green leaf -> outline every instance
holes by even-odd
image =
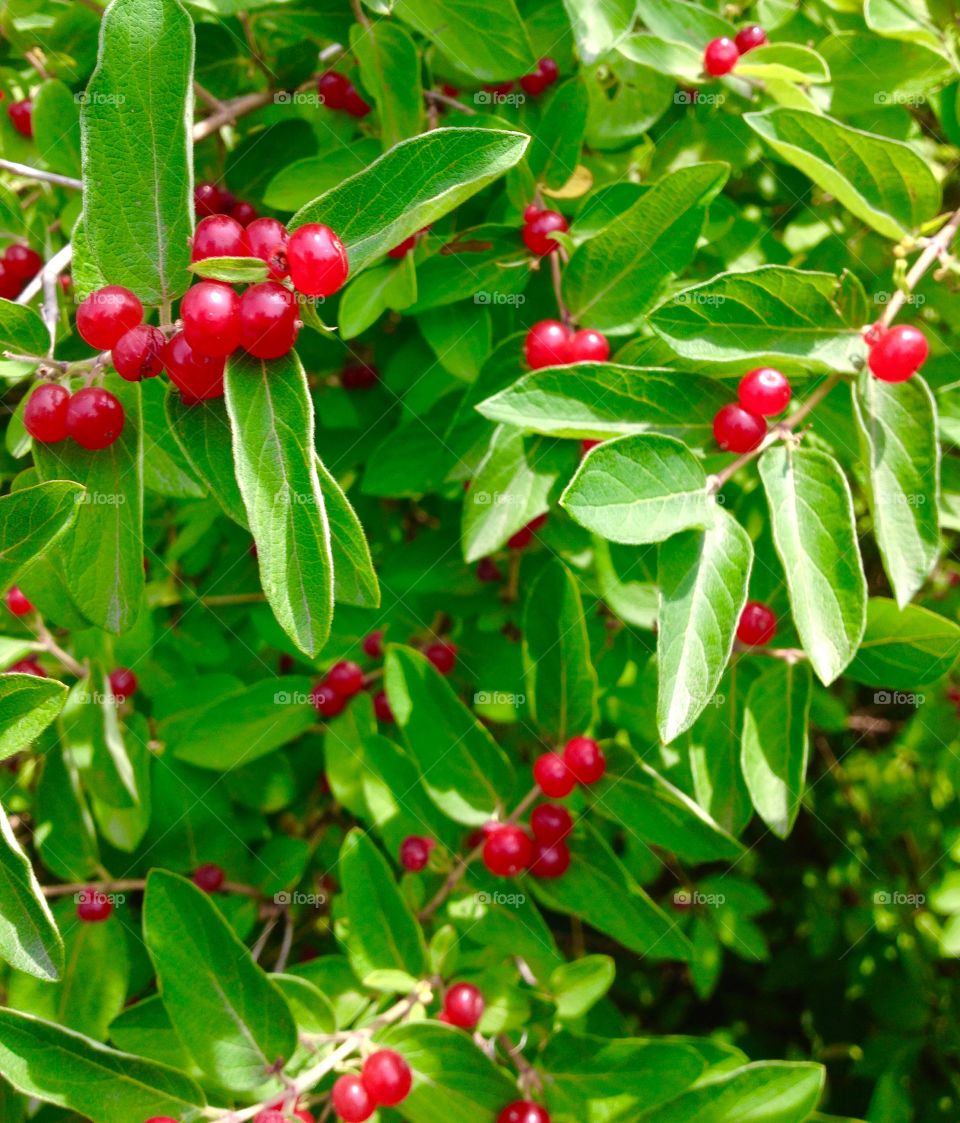
[[[150,872],[144,902],[144,936],[167,1013],[186,1049],[205,1073],[229,1090],[244,1091],[258,1087],[268,1079],[268,1069],[293,1054],[297,1041],[295,1024],[288,1006],[215,905],[210,896],[185,879],[160,869]]]
[[[418,764],[423,782],[432,800],[451,820],[470,825],[480,825],[505,808],[514,788],[513,770],[505,754],[486,729],[460,701],[444,677],[420,654],[408,648],[389,645],[385,665],[385,685],[389,701],[411,756]]]
[[[403,260],[370,269],[354,277],[345,288],[339,305],[338,322],[340,334],[343,339],[355,338],[376,322],[387,309],[399,311],[406,309],[416,300],[417,286],[417,274],[409,254]]]
[[[960,629],[954,621],[916,605],[908,605],[901,610],[891,599],[876,597],[868,601],[866,628],[857,654],[847,670],[847,676],[857,683],[897,690],[909,690],[935,682],[950,672],[960,652]]]
[[[664,38],[657,35],[642,32],[631,35],[618,45],[618,50],[625,58],[694,86],[703,79],[703,50],[688,43]],[[692,95],[680,95],[686,98],[684,104],[692,103],[694,99]]]
[[[797,1123],[803,1123],[817,1104],[824,1084],[825,1072],[823,1066],[814,1063],[773,1061],[755,1063],[710,1077],[669,1103],[639,1116],[638,1120],[660,1123]]]
[[[91,256],[110,283],[130,287],[146,304],[165,304],[184,292],[189,282],[190,236],[192,232],[192,143],[189,122],[192,116],[194,43],[193,23],[178,0],[114,0],[102,19],[98,65],[87,88],[81,112],[83,147],[84,231]]]
[[[350,927],[345,945],[354,971],[361,982],[387,990],[409,990],[425,969],[426,951],[420,926],[401,895],[386,859],[368,836],[358,828],[347,835],[340,853],[339,866],[340,882],[343,887],[344,912]]]
[[[0,353],[7,351],[18,354],[35,355],[45,355],[49,342],[49,334],[40,316],[33,308],[0,298]]]
[[[589,732],[596,720],[597,675],[591,660],[590,647],[579,586],[575,578],[559,560],[554,560],[542,569],[531,589],[525,605],[523,627],[523,659],[531,713],[542,734],[551,741],[562,743],[573,735]]]
[[[67,697],[67,688],[58,681],[28,674],[6,673],[0,675],[0,761],[21,751],[39,736],[54,720],[62,709]]]
[[[801,803],[809,754],[808,723],[812,689],[810,669],[806,664],[778,661],[752,684],[747,696],[742,738],[742,769],[753,804],[762,819],[778,837],[785,838],[791,831]]]
[[[627,211],[612,220],[600,233],[578,246],[563,273],[562,294],[573,318],[600,331],[627,333],[643,322],[667,278],[682,271],[693,257],[709,203],[723,187],[730,168],[721,162],[688,165],[666,176],[646,192]]]
[[[17,970],[47,981],[57,980],[62,972],[64,960],[63,942],[29,860],[20,845],[2,807],[0,807],[0,957]]]
[[[420,61],[416,45],[406,31],[396,23],[380,20],[365,28],[357,23],[350,28],[351,47],[357,59],[361,81],[372,97],[379,116],[381,138],[384,150],[404,139],[422,133],[423,101],[420,72]]]
[[[334,598],[336,603],[376,608],[380,605],[380,590],[368,543],[361,524],[349,500],[335,478],[317,457],[316,467],[330,530],[332,556],[334,575]]]
[[[858,369],[855,359],[864,357],[859,327],[846,323],[839,306],[840,280],[827,273],[805,272],[781,266],[763,266],[749,271],[723,273],[706,282],[685,289],[657,307],[650,315],[649,324],[679,356],[696,361],[735,362],[738,378],[747,365],[793,360],[802,363],[811,371],[851,373]]]
[[[268,280],[269,271],[267,263],[260,258],[252,257],[209,257],[189,265],[189,271],[199,278],[221,280],[232,284],[245,283],[258,283]]]
[[[289,637],[304,653],[315,657],[328,639],[333,611],[333,572],[329,528],[317,468],[314,411],[306,376],[295,351],[271,363],[238,353],[228,361],[225,378],[227,410],[231,421],[236,475],[257,549],[262,586],[273,613]]]
[[[819,186],[830,193],[853,214],[885,236],[898,241],[937,215],[941,197],[940,188],[928,162],[906,144],[850,127],[821,114],[788,108],[778,108],[759,113],[746,113],[743,118],[779,155],[802,171]]]
[[[165,397],[166,412],[171,431],[190,464],[229,517],[240,526],[248,528],[247,516],[234,470],[230,421],[223,400],[215,399],[188,405],[184,404],[179,393],[172,386]]]
[[[86,881],[93,876],[99,864],[95,825],[84,800],[77,769],[68,751],[55,747],[45,754],[42,775],[36,791],[34,838],[39,856],[45,867],[65,881]]]
[[[302,208],[287,225],[291,233],[305,223],[321,222],[335,230],[348,250],[351,273],[355,274],[405,239],[445,215],[520,161],[530,140],[525,134],[481,128],[439,128],[398,144],[364,170],[340,183]],[[444,22],[448,23],[452,13],[444,3]],[[486,39],[486,35],[474,37],[478,45]]]
[[[936,563],[941,547],[939,527],[940,447],[937,437],[936,404],[927,384],[919,375],[897,384],[880,381],[864,371],[852,396],[868,473],[867,491],[874,523],[874,530],[887,574],[899,605],[904,607],[920,589]]]
[[[564,0],[564,4],[571,23],[579,54],[585,62],[592,62],[613,48],[629,31],[635,18],[636,0]]]
[[[589,103],[585,87],[579,79],[572,79],[558,85],[550,96],[542,115],[537,123],[528,155],[528,167],[537,181],[553,189],[560,188],[570,179],[578,164],[586,125]]]
[[[99,1044],[82,1035],[28,1015],[0,1008],[0,1066],[6,1079],[23,1094],[72,1110],[99,1123],[126,1123],[159,1115],[186,1116],[206,1103],[203,1092],[193,1080],[171,1068]]]
[[[0,498],[0,588],[10,588],[22,568],[41,554],[73,524],[84,496],[83,487],[66,480],[56,480],[13,492]]]
[[[143,439],[146,452],[143,463],[144,485],[145,489],[166,497],[181,499],[205,498],[206,490],[194,476],[192,467],[173,434],[164,404],[168,391],[158,377],[141,382],[140,388],[143,424]]]
[[[830,71],[824,59],[815,51],[807,47],[791,43],[774,43],[753,49],[739,59],[736,68],[736,75],[762,81],[780,81],[806,84],[822,84],[830,81]]]
[[[560,965],[552,973],[549,982],[549,990],[556,1004],[558,1017],[563,1020],[572,1020],[580,1017],[586,1013],[605,995],[612,985],[616,974],[616,962],[611,956],[594,954],[584,956],[578,960]]]
[[[659,552],[660,605],[657,640],[658,668],[658,695],[657,718],[661,738],[666,744],[691,727],[714,696],[732,651],[737,624],[746,600],[753,555],[751,539],[735,519],[718,508],[713,525],[705,531],[685,531],[662,542]]]
[[[58,79],[44,81],[33,96],[32,121],[35,142],[46,166],[60,174],[76,177],[81,175],[80,112],[78,99],[66,84]]]
[[[637,15],[652,32],[664,38],[689,43],[702,52],[703,46],[712,38],[726,36],[732,38],[736,31],[731,23],[705,7],[692,3],[677,4],[675,0],[637,0]]]
[[[773,446],[759,458],[759,471],[767,497],[775,545],[786,575],[793,618],[805,650],[818,677],[827,685],[835,680],[851,661],[860,643],[865,624],[867,592],[854,519],[852,499],[846,478],[834,458],[819,450]]]
[[[575,521],[610,541],[632,544],[641,544],[661,541],[684,529],[711,526],[715,509],[707,494],[705,476],[701,465],[683,443],[670,437],[643,434],[608,442],[589,451],[559,501]]]

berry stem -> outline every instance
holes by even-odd
[[[532,1091],[543,1092],[543,1081],[539,1073],[524,1056],[520,1046],[515,1046],[506,1034],[499,1034],[497,1041],[510,1058],[519,1073],[519,1084],[525,1096],[529,1095]]]
[[[477,111],[473,108],[462,103],[456,99],[448,96],[439,91],[429,90],[424,90],[424,97],[429,101],[446,105],[459,111],[467,115],[476,115]]]
[[[66,670],[78,678],[84,678],[87,674],[87,667],[75,659],[58,644],[45,624],[38,617],[36,627],[38,640],[42,648],[54,657],[59,660]]]
[[[562,322],[569,328],[572,324],[571,317],[562,297],[562,269],[558,253],[550,254],[550,262],[551,274],[557,307]]]
[[[88,882],[41,886],[44,897],[52,898],[71,895],[87,890],[101,891],[107,893],[118,891],[141,892],[146,889],[146,879],[106,879],[96,882]],[[263,896],[255,886],[225,881],[221,887],[221,891],[258,899]]]
[[[957,209],[936,235],[931,238],[907,274],[903,286],[897,289],[885,309],[879,322],[885,327],[889,327],[908,297],[932,265],[948,251],[960,227],[960,209]]]
[[[41,182],[48,182],[60,186],[82,190],[83,184],[81,180],[31,167],[21,163],[0,158],[0,168],[13,174]]]

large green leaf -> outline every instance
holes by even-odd
[[[876,597],[868,601],[866,630],[855,657],[847,670],[847,675],[855,681],[878,687],[909,691],[936,681],[948,673],[960,654],[960,627],[952,620],[916,605],[908,605],[901,609],[891,599]]]
[[[286,1003],[219,911],[210,896],[185,879],[163,870],[153,870],[149,875],[144,905],[144,938],[153,963],[164,1005],[181,1041],[202,1070],[225,1088],[240,1091],[256,1088],[268,1079],[268,1069],[293,1055],[297,1043],[296,1026]]]
[[[5,350],[17,354],[36,356],[45,354],[49,343],[49,334],[41,318],[35,309],[4,299],[0,299],[0,356]]]
[[[317,469],[314,412],[306,376],[295,351],[284,358],[269,362],[238,353],[228,361],[225,379],[227,409],[231,422],[236,475],[257,549],[262,586],[277,620],[296,645],[308,655],[317,656],[329,635],[333,609],[333,571],[329,527]]]
[[[56,480],[13,492],[0,498],[0,588],[8,588],[15,580],[20,570],[39,555],[73,523],[85,494],[80,485],[64,480]]]
[[[102,21],[99,60],[84,97],[81,115],[83,144],[84,230],[91,257],[109,282],[130,288],[147,304],[167,303],[188,288],[189,240],[192,230],[192,144],[190,128],[194,48],[193,23],[178,0],[113,0]]]
[[[553,189],[561,188],[572,176],[578,165],[588,113],[588,97],[582,80],[572,79],[560,84],[553,92],[535,128],[527,162],[530,171],[538,181]]]
[[[368,543],[359,519],[346,495],[335,478],[317,457],[316,467],[330,530],[332,559],[334,571],[334,598],[337,603],[377,608],[380,603],[380,590]]]
[[[775,545],[786,575],[793,618],[814,671],[826,685],[834,681],[849,664],[859,645],[865,627],[867,594],[849,485],[838,463],[824,451],[781,446],[770,447],[759,460],[759,470],[767,497]]]
[[[6,759],[25,748],[41,734],[54,720],[63,707],[67,697],[67,688],[55,680],[29,674],[5,673],[0,676],[0,760]]]
[[[748,1123],[803,1123],[817,1104],[824,1084],[825,1070],[821,1065],[807,1062],[774,1062],[754,1063],[711,1077],[669,1103],[636,1117],[644,1123]]]
[[[405,30],[397,24],[379,19],[367,28],[355,23],[351,29],[351,45],[358,62],[360,75],[364,87],[371,95],[378,112],[382,144],[386,150],[399,141],[417,135],[422,131],[423,101],[420,73],[420,60],[416,46]]]
[[[228,516],[244,528],[248,527],[247,518],[233,466],[231,428],[224,401],[216,399],[185,406],[178,391],[172,388],[167,393],[165,404],[170,429],[187,459]]]
[[[636,0],[563,0],[571,24],[580,55],[588,64],[610,50],[630,31],[636,12]]]
[[[17,970],[47,981],[59,979],[63,967],[64,955],[63,942],[29,860],[22,849],[2,807],[0,807],[0,957]]]
[[[58,79],[52,79],[42,83],[33,96],[32,121],[35,141],[46,166],[58,173],[78,177],[81,172],[80,133],[80,109],[76,98],[66,83]]]

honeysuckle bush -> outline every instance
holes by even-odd
[[[829,0],[700,6],[675,0],[364,0],[353,6],[300,0],[8,0],[0,10],[0,344],[4,399],[0,664],[0,1118],[6,1123],[379,1119],[429,1123],[770,1123],[955,1120],[960,1112],[957,1021],[960,900],[956,662],[960,523],[956,260],[960,119],[957,18],[949,3]]]

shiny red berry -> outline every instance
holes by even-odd
[[[742,643],[753,646],[770,644],[776,633],[776,617],[772,610],[762,602],[750,601],[744,607],[739,620],[736,633],[738,640]]]
[[[573,820],[568,810],[564,807],[556,804],[545,803],[537,806],[531,814],[530,825],[535,841],[543,845],[552,846],[564,840],[573,830]]]
[[[606,362],[609,357],[610,351],[609,340],[601,333],[591,329],[582,329],[574,333],[570,341],[570,362]]]
[[[327,674],[326,683],[339,694],[346,698],[352,697],[363,689],[364,683],[364,674],[362,668],[355,662],[348,660],[342,660],[333,665]]]
[[[47,678],[48,676],[45,670],[33,659],[28,658],[16,662],[9,667],[4,673],[12,673],[29,674],[38,677]]]
[[[530,866],[529,871],[534,877],[542,879],[552,879],[560,877],[569,869],[571,858],[569,849],[565,843],[561,841],[551,845],[547,845],[539,842],[535,844],[534,856]]]
[[[43,261],[40,255],[30,247],[20,244],[13,244],[6,249],[3,255],[3,261],[6,268],[16,277],[23,282],[31,280],[42,269]]]
[[[534,763],[533,772],[535,781],[543,793],[550,798],[564,798],[572,792],[576,783],[576,779],[570,770],[562,755],[554,752],[549,752],[541,754]]]
[[[371,112],[372,108],[370,104],[362,97],[351,81],[344,100],[343,109],[350,115],[356,118],[363,118]]]
[[[275,280],[280,280],[289,275],[289,267],[286,250],[288,239],[286,227],[275,218],[257,218],[246,227],[246,236],[249,254],[262,260],[268,264],[270,277]]]
[[[239,346],[241,337],[241,299],[230,285],[216,281],[201,281],[192,286],[182,298],[180,309],[184,336],[194,353],[211,357],[227,357]]]
[[[28,400],[24,410],[23,419],[26,431],[35,440],[41,443],[53,443],[61,441],[67,436],[66,420],[70,393],[64,386],[53,383],[41,383],[36,387]]]
[[[563,322],[553,320],[544,320],[533,325],[526,337],[524,348],[527,363],[533,370],[553,365],[565,365],[572,361],[571,344],[571,332]]]
[[[298,309],[294,296],[285,286],[273,281],[267,281],[248,287],[240,299],[241,346],[252,356],[262,359],[275,359],[287,354],[294,347],[299,330]]]
[[[532,520],[509,538],[506,545],[511,549],[517,550],[526,548],[532,541],[537,530],[541,528],[546,522],[548,517],[548,513],[543,513]]]
[[[363,651],[370,657],[376,659],[382,658],[383,654],[383,640],[384,634],[383,630],[375,630],[367,635],[362,642]]]
[[[390,705],[388,697],[384,691],[380,691],[375,695],[373,700],[375,713],[378,720],[386,724],[393,724],[397,721]]]
[[[580,441],[581,447],[581,458],[584,456],[594,448],[602,444],[603,440],[593,439],[584,439]]]
[[[73,394],[68,403],[66,418],[67,434],[86,450],[101,450],[113,444],[123,432],[125,419],[124,410],[119,400],[110,392],[98,387],[86,387]]]
[[[424,655],[442,675],[448,675],[452,672],[456,664],[458,649],[455,644],[448,642],[439,642],[429,645],[424,651]]]
[[[473,1029],[480,1021],[485,1008],[485,998],[477,987],[468,983],[458,983],[448,989],[444,998],[443,1011],[450,1024],[465,1029]]]
[[[26,615],[33,611],[34,607],[18,586],[14,585],[9,588],[5,595],[5,600],[7,608],[15,617],[21,617]]]
[[[568,224],[565,218],[559,212],[547,210],[542,212],[526,224],[523,229],[523,240],[530,251],[539,256],[545,256],[557,251],[560,244],[548,235],[557,232],[567,232]]]
[[[360,1076],[349,1074],[339,1077],[334,1084],[331,1097],[334,1110],[344,1123],[364,1123],[375,1111],[376,1105],[366,1088]]]
[[[716,77],[729,73],[735,66],[739,58],[740,53],[735,42],[727,37],[719,37],[711,41],[707,46],[704,53],[704,68],[707,74]]]
[[[143,308],[140,301],[133,292],[123,286],[107,285],[89,294],[78,307],[76,315],[77,330],[86,343],[99,350],[111,350],[124,334],[141,323],[143,318]]]
[[[414,249],[416,244],[416,233],[405,239],[396,246],[387,251],[387,256],[394,259],[401,259]]]
[[[487,835],[483,845],[482,860],[488,871],[499,877],[513,877],[528,868],[533,856],[533,843],[525,831],[514,825],[507,824],[498,827]]]
[[[153,1117],[145,1121],[145,1123],[177,1123],[177,1121],[171,1117]]]
[[[738,32],[735,37],[735,45],[741,55],[757,47],[765,45],[767,41],[767,37],[763,28],[758,25],[749,25]]]
[[[224,393],[224,359],[200,355],[193,351],[182,332],[178,332],[167,343],[162,353],[162,362],[171,380],[180,392],[185,403],[192,404],[205,400],[222,397]]]
[[[787,377],[774,368],[762,367],[750,371],[741,379],[738,389],[738,399],[741,406],[750,413],[763,417],[773,416],[782,412],[790,401],[792,390]]]
[[[322,717],[329,718],[337,716],[345,707],[348,698],[338,693],[328,682],[324,681],[317,684],[311,693],[310,698],[312,704],[316,710]]]
[[[33,137],[32,112],[32,99],[23,99],[9,104],[7,108],[8,116],[15,130],[23,136],[29,139]]]
[[[194,209],[197,216],[201,218],[220,213],[223,208],[223,197],[219,188],[214,183],[199,183],[194,190]]]
[[[538,216],[543,213],[543,209],[534,204],[528,204],[524,209],[522,213],[523,222],[528,223]]]
[[[400,849],[400,862],[403,868],[411,872],[420,872],[426,867],[435,844],[432,839],[422,836],[409,836],[403,840]]]
[[[236,219],[224,214],[214,214],[202,219],[197,226],[192,240],[191,261],[196,262],[215,257],[238,257],[249,256],[247,242],[244,228]]]
[[[317,88],[323,102],[329,109],[344,109],[351,85],[349,78],[335,71],[327,71],[318,78]]]
[[[365,1088],[377,1105],[390,1107],[401,1103],[409,1094],[412,1084],[412,1072],[405,1059],[393,1050],[383,1049],[373,1053],[364,1060],[361,1078]]]
[[[136,675],[131,669],[124,667],[119,667],[110,672],[109,679],[110,691],[117,700],[122,702],[136,692],[138,688],[138,679]]]
[[[83,922],[102,922],[109,918],[113,910],[113,905],[110,899],[102,892],[92,887],[83,890],[78,896],[76,911],[77,917]]]
[[[558,74],[558,68],[556,62],[551,58],[543,58],[539,60],[537,70],[520,78],[520,85],[524,92],[531,95],[538,95],[556,81]]]
[[[255,207],[248,202],[242,201],[235,204],[230,210],[229,215],[243,226],[248,227],[257,217],[257,211]]]
[[[737,453],[744,453],[756,449],[764,439],[768,428],[764,419],[748,411],[738,404],[732,403],[721,408],[714,417],[713,430],[716,441],[722,450]]]
[[[346,249],[336,233],[325,225],[313,223],[299,227],[290,237],[286,248],[292,282],[298,291],[307,295],[327,297],[338,291],[346,281],[349,271],[349,265]]]
[[[163,370],[162,352],[166,344],[165,336],[157,327],[141,324],[123,334],[113,348],[111,354],[112,361],[117,373],[127,381],[135,382],[160,375]]]
[[[23,282],[7,265],[1,258],[0,261],[0,298],[11,300],[16,299],[19,295],[23,288]]]
[[[925,362],[929,350],[926,338],[920,330],[909,325],[899,325],[884,332],[876,343],[871,347],[868,357],[869,370],[880,380],[888,382],[900,382],[909,379]]]
[[[603,777],[606,769],[606,762],[604,754],[598,743],[594,739],[583,736],[577,736],[568,741],[563,752],[563,758],[578,782],[585,785],[596,783]]]
[[[498,1117],[497,1123],[551,1123],[549,1112],[540,1105],[531,1101],[515,1101],[504,1108]]]
[[[225,882],[225,871],[218,865],[214,863],[206,863],[201,865],[193,872],[192,879],[193,883],[205,892],[210,893],[218,891]]]

